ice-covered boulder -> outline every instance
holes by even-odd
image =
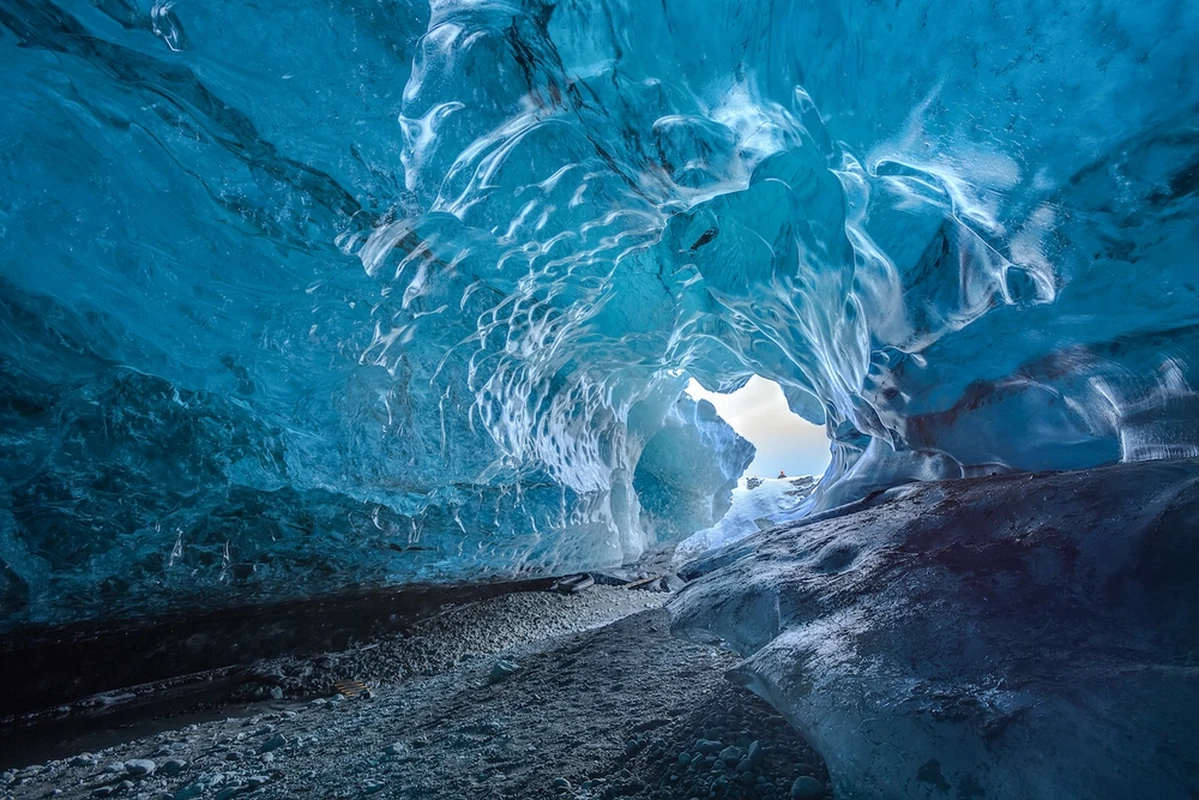
[[[1191,460],[911,485],[836,516],[776,528],[709,554],[690,569],[696,580],[670,602],[676,633],[725,640],[747,657],[732,675],[776,706],[807,735],[827,761],[838,800],[1136,798],[1187,800],[1199,792],[1199,515],[1199,462]]]

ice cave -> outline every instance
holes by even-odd
[[[294,798],[649,800],[1195,800],[1199,785],[1199,0],[0,0],[0,603],[0,797],[183,800]]]

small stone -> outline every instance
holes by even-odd
[[[519,670],[519,665],[514,662],[501,659],[496,662],[491,671],[489,677],[489,683],[495,683],[509,676]]]
[[[710,739],[699,739],[696,744],[696,748],[702,755],[713,755],[719,752],[723,746],[721,742]]]
[[[186,766],[186,762],[180,759],[169,759],[159,768],[159,772],[164,775],[171,776],[179,774]]]
[[[687,752],[683,752],[678,755],[678,763],[683,766],[686,766],[690,764],[692,760],[691,754]]]
[[[114,788],[110,786],[103,786],[96,789],[92,792],[92,796],[102,798],[110,796],[113,792]]]
[[[573,788],[571,782],[567,779],[563,777],[556,777],[553,782],[553,786],[560,791],[568,791]]]
[[[155,771],[157,767],[156,763],[149,759],[134,759],[125,762],[124,766],[127,774],[134,777],[142,777],[152,775]]]
[[[743,786],[748,787],[755,785],[756,781],[755,776],[750,772],[742,772],[739,778],[739,781]]]
[[[10,770],[0,773],[0,784],[5,786],[10,785],[16,781],[16,774]]]
[[[287,739],[281,734],[276,733],[263,742],[260,749],[261,753],[268,753],[287,745]]]
[[[265,775],[254,775],[247,778],[245,782],[248,791],[252,791],[270,782],[270,777]]]
[[[734,765],[743,757],[743,753],[738,747],[730,745],[719,752],[719,759],[729,765]]]
[[[97,757],[89,753],[84,753],[73,757],[68,764],[73,767],[89,767],[94,765],[98,759]]]
[[[269,689],[269,696],[274,700],[282,700],[284,696],[284,692],[281,686],[271,686]]]
[[[134,787],[134,783],[129,780],[124,780],[116,785],[116,791],[123,792],[128,792],[132,791]]]
[[[336,705],[342,703],[348,699],[344,694],[338,693],[329,698],[328,699],[328,703],[332,705]]]
[[[816,800],[823,797],[825,793],[825,788],[823,784],[810,776],[799,776],[793,783],[791,787],[790,796],[793,800]]]
[[[761,766],[764,763],[765,755],[759,741],[753,741],[748,747],[747,756],[751,765],[755,767]]]
[[[376,779],[367,779],[361,786],[361,790],[363,794],[373,794],[378,792],[385,788],[386,784],[384,781]]]
[[[124,762],[113,762],[106,766],[105,771],[111,773],[124,773],[126,770]]]
[[[383,750],[386,755],[393,756],[403,755],[407,750],[407,746],[401,742],[394,742],[384,747]]]

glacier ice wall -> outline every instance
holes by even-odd
[[[349,0],[281,3],[11,0],[0,7],[0,45],[5,71],[0,200],[0,600],[8,620],[42,619],[227,597],[314,591],[362,580],[417,580],[570,568],[631,558],[654,542],[711,526],[751,451],[704,408],[677,399],[689,375],[711,390],[732,391],[756,373],[781,383],[793,411],[828,428],[835,458],[812,504],[825,509],[897,481],[1193,454],[1199,438],[1194,392],[1199,320],[1197,242],[1199,5],[1184,0],[963,2],[944,0],[669,0],[659,5],[612,0]]]

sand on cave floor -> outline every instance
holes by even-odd
[[[284,698],[226,708],[220,718],[174,727],[160,723],[158,732],[87,754],[65,753],[52,761],[5,774],[0,792],[15,798],[61,797],[168,798],[506,798],[788,798],[797,779],[805,797],[819,797],[827,788],[827,775],[818,757],[775,712],[751,694],[727,683],[723,674],[739,660],[726,650],[671,638],[663,594],[597,586],[577,595],[530,593],[508,595],[451,609],[402,635],[302,661],[281,659],[259,665],[262,687]],[[333,681],[358,680],[371,688],[348,700],[332,692]],[[139,759],[153,761],[154,774],[137,777]],[[316,692],[325,695],[308,702],[287,699]],[[500,660],[518,667],[500,678]]]

